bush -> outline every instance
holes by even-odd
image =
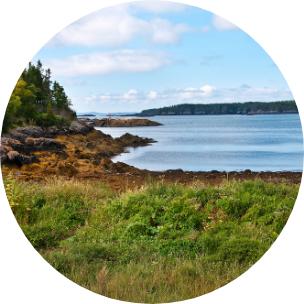
[[[241,237],[239,238],[234,238],[229,240],[225,242],[220,246],[216,255],[213,259],[221,261],[230,262],[238,261],[240,263],[250,263],[250,262],[254,263],[260,259],[263,254],[268,250],[268,246],[260,241],[252,239]]]
[[[41,225],[30,226],[26,226],[22,227],[22,229],[25,235],[30,242],[36,249],[45,248],[53,248],[58,246],[60,238],[64,236],[64,231],[60,230],[55,226],[50,223],[45,223]]]
[[[70,125],[71,121],[71,120],[59,115],[55,115],[51,117],[49,114],[43,113],[40,112],[37,116],[35,120],[37,126],[46,127],[54,126],[61,127],[67,127]]]
[[[252,196],[248,193],[244,193],[241,197],[233,198],[227,198],[225,197],[221,199],[217,200],[216,204],[218,208],[222,208],[226,213],[237,219],[243,215],[252,204]]]

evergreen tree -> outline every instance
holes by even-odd
[[[47,114],[46,118],[50,120],[55,118],[55,117],[52,105],[50,104],[52,103],[48,103],[47,108]]]
[[[52,97],[52,91],[51,87],[52,85],[52,81],[50,80],[51,76],[51,70],[49,69],[44,70],[42,66],[42,64],[40,60],[38,60],[36,66],[34,65],[30,62],[28,68],[24,70],[22,74],[22,78],[29,84],[31,84],[35,85],[36,89],[36,104],[40,104],[44,107],[46,107],[49,102],[51,101]]]
[[[53,93],[51,88],[52,86],[52,82],[50,78],[51,78],[51,71],[49,68],[45,70],[45,74],[43,78],[42,87],[41,89],[44,97],[44,102],[48,104],[48,103],[52,101],[52,99]]]
[[[53,86],[53,90],[52,88],[53,94],[53,101],[57,106],[60,109],[68,109],[70,105],[71,107],[71,102],[68,98],[68,97],[65,93],[64,88],[61,86],[60,86],[58,82],[54,81]]]

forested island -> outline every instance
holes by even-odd
[[[201,104],[182,104],[159,108],[143,110],[139,115],[209,115],[232,114],[245,114],[249,115],[258,114],[269,114],[292,113],[298,113],[298,109],[294,100],[288,100],[290,101],[261,102],[230,103]]]
[[[47,127],[52,126],[68,126],[76,117],[76,112],[71,108],[72,104],[71,101],[66,94],[63,87],[56,81],[51,81],[51,72],[50,68],[44,69],[40,60],[34,65],[30,62],[27,68],[25,68],[18,80],[12,93],[8,103],[3,122],[3,133],[7,132],[11,129],[18,127],[33,126]]]

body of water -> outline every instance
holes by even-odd
[[[302,171],[303,165],[303,137],[300,119],[298,114],[279,114],[277,115],[208,115],[196,116],[192,115],[170,116],[155,116],[148,119],[163,123],[163,126],[149,127],[109,128],[95,128],[115,138],[127,133],[144,137],[152,138],[158,142],[148,146],[128,149],[129,153],[124,153],[113,158],[114,162],[118,161],[123,162],[141,169],[145,169],[157,171],[164,171],[170,169],[180,169],[192,171],[209,171],[213,170],[228,171],[239,171],[247,169],[254,171]]]

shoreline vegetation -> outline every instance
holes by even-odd
[[[85,118],[76,118],[76,114],[71,108],[71,102],[60,85],[50,80],[51,71],[43,69],[39,60],[36,66],[29,64],[18,81],[9,101],[3,124],[0,149],[2,176],[9,204],[23,232],[35,249],[57,270],[69,279],[83,287],[102,295],[119,300],[143,303],[175,302],[201,296],[225,285],[238,277],[256,263],[271,246],[284,227],[292,211],[298,193],[302,172],[253,172],[249,170],[228,172],[224,171],[194,172],[180,170],[154,171],[142,170],[120,162],[114,163],[111,158],[127,151],[128,147],[146,146],[154,143],[154,139],[135,136],[127,133],[116,139],[93,128],[98,124],[107,123],[110,127],[126,125],[149,124],[147,119],[96,120]],[[281,111],[293,111],[294,101],[272,103],[287,106]]]

